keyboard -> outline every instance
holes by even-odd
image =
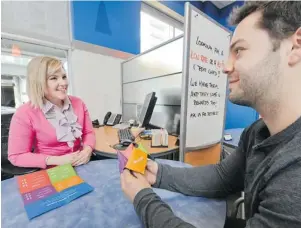
[[[134,142],[135,138],[131,132],[130,129],[118,129],[118,133],[119,141],[120,142],[124,140],[130,140]]]

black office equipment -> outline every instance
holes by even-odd
[[[144,103],[139,117],[139,127],[142,127],[149,128],[150,122],[150,120],[152,116],[154,108],[156,104],[157,98],[155,95],[155,92],[153,92],[146,95]]]
[[[145,99],[141,112],[139,116],[139,127],[146,127],[144,128],[150,127],[150,124],[149,123],[155,106],[157,99],[157,97],[155,97],[155,92],[153,92],[146,95]],[[131,143],[135,141],[135,137],[132,134],[130,129],[128,128],[124,129],[119,129],[118,132],[119,144],[123,146],[127,146],[131,144]]]
[[[129,129],[119,129],[118,131],[119,143],[124,146],[128,146],[129,145],[133,142],[134,142],[135,138],[131,132],[131,130]]]
[[[121,114],[115,114],[113,112],[108,120],[106,125],[111,126],[113,126],[120,123],[122,116]]]
[[[109,112],[108,111],[104,118],[103,124],[109,126],[113,126],[120,123],[122,116],[121,114],[116,114]]]
[[[105,125],[106,125],[112,113],[111,112],[107,112],[104,118],[103,123]]]
[[[98,128],[103,125],[100,125],[98,119],[96,119],[92,121],[92,124],[94,128]]]

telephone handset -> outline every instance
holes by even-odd
[[[103,125],[106,125],[111,115],[111,112],[107,112],[107,113],[104,118]]]
[[[105,117],[104,120],[103,124],[109,126],[113,126],[120,123],[122,116],[121,114],[116,114],[109,112],[108,112]]]

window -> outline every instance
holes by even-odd
[[[143,52],[163,43],[180,35],[183,33],[183,23],[176,20],[168,16],[156,9],[144,3],[143,2],[141,9],[140,15],[141,19],[141,34],[140,32],[141,40],[141,44],[140,48],[141,52]]]
[[[66,50],[57,49],[35,44],[19,41],[2,38],[1,47],[1,106],[6,106],[10,107],[17,108],[24,103],[28,101],[28,97],[26,91],[26,82],[27,66],[31,59],[36,56],[44,55],[56,57],[62,61],[67,72],[67,54]]]

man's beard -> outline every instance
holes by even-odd
[[[278,52],[270,51],[262,61],[257,64],[250,69],[243,69],[240,71],[238,71],[240,78],[240,91],[237,91],[237,93],[229,97],[230,101],[235,104],[245,106],[251,107],[257,110],[266,103],[269,107],[271,100],[272,102],[279,93],[279,77],[281,72],[279,68],[280,64],[280,57]]]

